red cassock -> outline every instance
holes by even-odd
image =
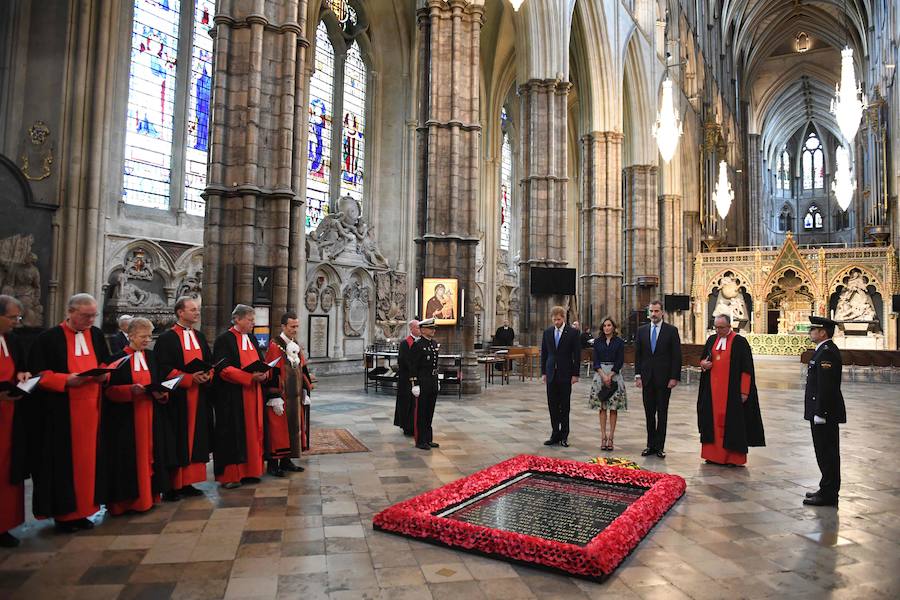
[[[24,483],[12,484],[12,459],[13,425],[17,401],[21,401],[21,397],[13,401],[0,401],[0,533],[8,531],[24,522]],[[15,382],[17,369],[4,337],[0,334],[0,381],[9,382]]]
[[[275,413],[272,407],[266,406],[264,410],[266,418],[266,454],[268,458],[290,458],[291,452],[290,435],[288,425],[287,398],[284,387],[286,379],[286,370],[289,366],[287,357],[280,347],[274,342],[270,342],[265,359],[269,363],[278,358],[282,359],[278,366],[280,377],[277,378],[279,386],[278,394],[285,402],[285,412],[280,416]]]
[[[263,473],[263,401],[260,383],[253,380],[251,374],[235,367],[229,366],[222,369],[219,376],[227,382],[241,386],[244,412],[244,424],[246,443],[247,463],[226,465],[222,474],[216,476],[216,480],[221,483],[240,482],[241,479],[250,477],[259,478]],[[235,336],[239,355],[241,369],[259,360],[259,352],[255,343],[243,344],[243,335],[232,327],[229,331]]]
[[[730,464],[741,465],[746,463],[747,454],[724,449],[725,426],[728,396],[730,362],[733,343],[736,334],[733,332],[728,335],[724,351],[716,349],[718,338],[714,343],[711,353],[712,368],[710,374],[710,381],[712,397],[713,423],[715,442],[702,444],[701,457],[706,460],[721,464]],[[749,395],[751,386],[751,377],[749,373],[741,373],[741,395]]]
[[[134,436],[138,493],[138,497],[134,499],[110,503],[107,508],[112,515],[120,515],[130,511],[143,512],[148,510],[159,501],[159,495],[152,492],[153,458],[153,398],[147,393],[134,393],[131,385],[112,385],[106,388],[106,397],[115,402],[132,402],[134,415]],[[153,381],[143,352],[136,352],[129,346],[124,352],[131,356],[130,365],[132,384],[148,385]]]
[[[34,515],[38,518],[52,517],[60,521],[69,521],[88,517],[99,511],[99,507],[95,502],[97,444],[100,415],[101,384],[92,381],[78,387],[66,388],[66,381],[70,373],[79,373],[102,366],[98,360],[90,329],[77,338],[82,341],[76,349],[76,332],[63,321],[61,328],[66,340],[68,373],[44,371],[38,386],[51,392],[66,394],[68,398],[71,428],[71,447],[74,494],[77,508],[71,513],[59,515]]]
[[[174,370],[167,376],[171,378],[183,374],[183,377],[178,386],[186,390],[187,409],[188,457],[192,456],[195,433],[197,409],[199,398],[199,384],[195,383],[192,374]],[[206,478],[206,464],[193,462],[186,466],[173,468],[171,482],[173,489],[179,489],[195,483],[205,482]],[[181,347],[185,365],[196,359],[204,360],[203,353],[197,341],[193,331],[189,331],[177,324],[172,329],[178,333],[182,343]],[[188,337],[184,338],[187,332]]]

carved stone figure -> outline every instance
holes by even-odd
[[[202,290],[202,264],[192,265],[178,287],[176,297],[189,296],[200,297]]]
[[[361,225],[367,233],[358,241],[358,248],[366,262],[377,268],[388,268],[389,264],[386,258],[381,254],[374,236],[374,229],[370,228],[365,224]]]
[[[29,235],[17,235],[0,240],[0,293],[10,295],[17,298],[22,304],[24,309],[22,323],[27,326],[36,327],[43,325],[43,307],[41,301],[41,287],[40,272],[36,264],[38,259],[37,255],[32,252],[33,236]]]
[[[363,286],[361,282],[357,280],[353,280],[346,288],[343,295],[344,305],[344,334],[348,337],[361,337],[368,320],[370,296],[368,287]]]
[[[860,271],[855,270],[849,276],[839,296],[834,315],[834,321],[874,321],[878,317],[870,295],[867,290],[867,282]]]
[[[377,268],[389,268],[389,263],[380,251],[374,235],[374,230],[362,219],[359,204],[353,197],[346,195],[339,200],[339,211],[325,215],[315,230],[309,237],[317,243],[321,260],[335,260],[346,251],[350,250],[362,257],[365,262]]]
[[[725,274],[719,281],[719,291],[715,307],[713,312],[713,316],[726,315],[731,317],[732,321],[745,321],[749,319],[747,308],[744,296],[739,287],[739,281],[729,274]]]

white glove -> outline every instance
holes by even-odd
[[[826,424],[826,419],[823,418],[818,416],[819,415],[814,415],[813,424],[818,425]]]
[[[267,401],[267,406],[273,407],[273,410],[278,417],[284,415],[284,400],[280,398],[275,398]]]
[[[413,386],[411,390],[412,394],[416,397],[420,397],[420,386],[416,385],[414,386]]]

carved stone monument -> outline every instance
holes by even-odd
[[[36,254],[32,252],[33,236],[29,235],[16,235],[0,240],[0,293],[16,297],[22,304],[24,309],[22,323],[28,327],[40,327],[43,323],[43,306],[41,302],[41,276],[37,264],[38,258]]]

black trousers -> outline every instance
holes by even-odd
[[[664,450],[666,437],[667,416],[671,390],[666,386],[659,387],[650,382],[642,384],[642,398],[645,411],[648,448],[659,451]]]
[[[404,434],[411,434],[414,429],[414,398],[411,393],[410,386],[401,384],[398,386],[395,407],[394,425],[399,427],[403,430]]]
[[[417,398],[413,395],[414,409],[414,434],[416,444],[430,444],[433,440],[432,422],[434,414],[437,396],[437,390],[431,390],[422,388],[420,396]]]
[[[821,497],[830,500],[837,500],[841,483],[840,473],[839,428],[838,423],[828,423],[820,425],[816,425],[811,422],[812,436],[817,462],[822,475],[819,486]]]
[[[554,380],[547,383],[547,390],[548,406],[552,430],[551,439],[555,442],[567,440],[569,433],[569,424],[571,389],[572,389],[571,379],[554,378]]]

